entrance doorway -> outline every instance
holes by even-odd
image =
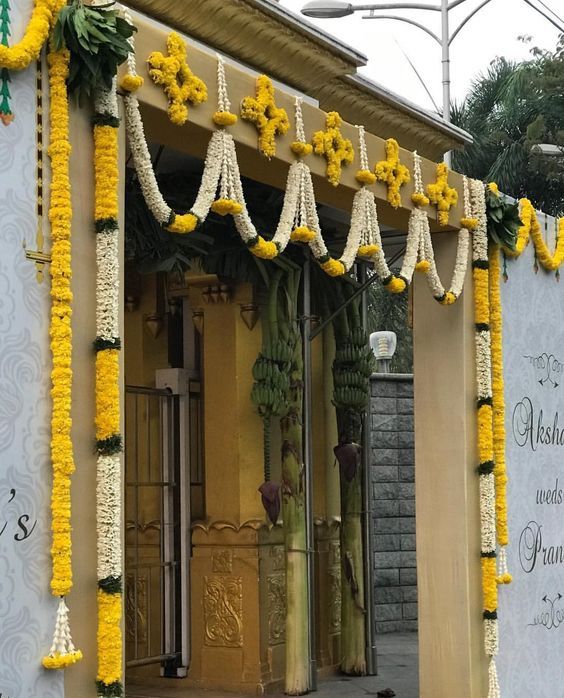
[[[125,420],[125,648],[127,673],[145,676],[185,676],[189,661],[189,564],[190,552],[191,492],[199,500],[203,483],[200,435],[201,413],[199,380],[190,380],[186,371],[171,369],[157,372],[157,388],[141,386],[126,386]]]

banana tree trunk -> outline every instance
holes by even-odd
[[[364,675],[366,671],[365,640],[364,577],[362,529],[361,513],[362,509],[362,469],[360,465],[356,470],[354,477],[349,481],[342,471],[340,479],[341,505],[341,522],[340,537],[342,568],[341,635],[341,671],[349,675]],[[360,433],[352,435],[353,443],[360,443]]]
[[[282,512],[285,534],[287,614],[286,619],[286,673],[285,690],[288,695],[301,695],[307,692],[309,688],[308,655],[308,609],[305,498],[302,438],[302,411],[303,377],[302,344],[299,333],[296,337],[294,356],[292,364],[290,395],[290,407],[287,415],[280,420],[282,443]]]

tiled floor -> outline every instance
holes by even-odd
[[[378,696],[378,692],[388,688],[392,690],[397,698],[418,698],[418,658],[417,633],[394,633],[378,637],[378,676],[355,678],[339,676],[320,682],[318,690],[314,695],[318,698],[366,698],[366,696]],[[233,698],[234,694],[229,693],[189,688],[182,680],[155,680],[143,680],[142,685],[127,684],[126,698]]]

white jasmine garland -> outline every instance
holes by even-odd
[[[97,466],[98,473],[96,494],[98,503],[97,522],[97,579],[106,579],[110,577],[118,578],[122,573],[121,524],[121,454],[99,455]]]
[[[112,229],[98,234],[96,238],[96,257],[97,261],[96,318],[97,336],[106,340],[112,340],[119,335],[119,234],[117,229]]]

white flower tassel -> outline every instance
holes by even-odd
[[[512,578],[508,568],[506,546],[500,546],[498,554],[498,583],[502,584],[506,584],[510,583]]]
[[[304,124],[302,110],[302,106],[303,98],[298,96],[295,99],[295,117],[296,137],[296,141],[301,143],[305,143],[306,141]]]
[[[217,78],[218,100],[218,111],[223,112],[230,112],[231,104],[228,96],[224,60],[220,54],[216,53],[217,61]]]
[[[48,669],[62,669],[79,661],[82,657],[80,650],[76,650],[72,640],[69,621],[69,610],[65,602],[64,597],[61,597],[58,606],[53,641],[48,656],[43,658],[43,666]]]
[[[489,685],[488,698],[501,698],[501,693],[498,678],[496,665],[494,656],[490,661],[488,673],[489,679]]]

